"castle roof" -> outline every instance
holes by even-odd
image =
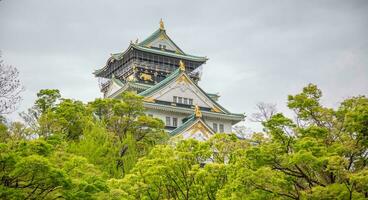
[[[166,30],[160,28],[157,30],[144,40],[141,42],[137,44],[140,46],[144,46],[148,47],[154,41],[160,38],[166,39],[170,41],[175,47],[177,51],[176,52],[177,54],[181,54],[185,55],[185,54],[174,42],[166,33]]]
[[[139,94],[145,97],[149,96],[165,87],[169,84],[177,80],[178,78],[183,76],[189,83],[190,84],[197,88],[201,93],[203,95],[209,99],[221,112],[228,114],[230,114],[231,113],[219,104],[205,92],[195,83],[192,80],[185,72],[179,68],[178,67],[175,71],[163,80],[155,85],[144,91]]]
[[[190,61],[202,63],[206,62],[208,59],[207,57],[197,56],[187,54],[167,35],[166,30],[160,27],[159,29],[154,32],[149,36],[141,42],[137,43],[130,42],[130,44],[126,50],[122,52],[116,53],[111,54],[111,55],[107,61],[105,66],[101,68],[94,71],[93,74],[98,76],[107,69],[110,62],[116,60],[120,60],[124,58],[124,55],[130,51],[136,50],[159,55]],[[159,41],[165,41],[172,49],[166,49],[154,47],[154,44]]]
[[[201,117],[195,117],[195,114],[192,114],[183,124],[170,132],[171,137],[172,136],[175,136],[180,134],[186,131],[187,131],[196,124],[203,124],[203,126],[205,129],[207,131],[212,134],[214,134],[215,133],[213,129],[205,123]]]

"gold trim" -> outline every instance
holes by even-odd
[[[187,79],[189,78],[187,78],[183,75],[179,77],[176,82],[179,83],[183,82],[185,83],[189,83],[191,82]]]
[[[211,110],[211,111],[219,113],[222,111],[216,107],[213,107]]]
[[[210,138],[211,134],[210,134],[211,132],[203,125],[201,121],[198,121],[195,125],[191,127],[188,131],[189,132],[191,136],[197,132],[198,131],[204,135],[205,137]]]
[[[198,105],[195,105],[194,111],[195,115],[195,117],[199,118],[202,117],[202,114]]]
[[[166,39],[165,35],[163,34],[162,33],[159,37],[159,38],[161,41]]]
[[[146,97],[143,99],[145,102],[149,102],[154,103],[155,101],[156,100],[152,97]]]
[[[179,67],[181,71],[185,71],[185,65],[183,61],[181,59],[179,62]]]
[[[160,28],[161,30],[165,30],[164,23],[161,17],[160,22]]]

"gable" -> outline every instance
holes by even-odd
[[[104,92],[105,97],[109,97],[111,96],[122,88],[122,86],[117,83],[116,82],[112,80],[109,85],[105,93]]]
[[[162,35],[154,40],[149,44],[149,47],[153,47],[157,48],[164,49],[175,52],[180,52],[181,50],[170,40],[163,34]]]
[[[209,108],[213,108],[217,107],[209,97],[204,94],[203,93],[198,87],[196,87],[192,81],[190,81],[188,77],[183,73],[180,75],[173,81],[168,84],[160,90],[150,96],[154,99],[162,101],[171,102],[173,102],[173,98],[174,96],[178,97],[194,99],[192,105],[197,105],[201,107]]]
[[[185,129],[176,135],[173,139],[173,140],[180,139],[195,139],[201,141],[205,141],[209,139],[214,133],[201,119],[197,119],[191,126],[189,126]]]
[[[150,36],[149,37],[138,44],[140,46],[149,47],[151,48],[152,47],[160,49],[165,49],[169,51],[176,52],[174,53],[185,55],[185,54],[169,37],[166,33],[166,31],[162,29],[160,29],[156,31]]]

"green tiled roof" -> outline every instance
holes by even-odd
[[[154,85],[147,84],[136,82],[130,82],[131,84],[138,87],[147,89],[153,86]]]
[[[211,93],[206,93],[208,96],[213,97],[220,97],[219,94]]]
[[[187,121],[186,121],[180,126],[170,132],[170,135],[174,136],[175,135],[180,133],[184,130],[192,125],[193,125],[196,120],[195,116],[193,115],[195,114],[192,114]]]
[[[112,78],[112,82],[113,81],[121,87],[119,90],[114,93],[115,94],[110,95],[110,97],[114,97],[131,88],[146,90],[147,89],[150,87],[152,87],[152,85],[144,84],[145,83],[131,82],[123,82],[118,79],[114,78],[114,81]]]
[[[111,54],[111,58],[113,58],[117,60],[119,60],[123,57],[122,56],[125,52],[125,51],[122,53],[117,53]]]
[[[176,69],[176,70],[163,80],[155,85],[144,91],[140,93],[140,95],[145,96],[147,96],[151,94],[159,89],[163,87],[167,84],[171,82],[171,80],[175,79],[180,73],[181,72],[179,68]]]
[[[99,69],[98,69],[93,72],[93,74],[97,74],[101,72],[102,70],[103,72],[104,67]]]
[[[161,104],[154,102],[144,102],[144,106],[153,109],[157,109],[165,111],[176,112],[187,114],[191,115],[193,113],[193,109],[191,108],[180,107],[172,105],[167,105]],[[238,122],[242,120],[245,116],[244,114],[230,113],[221,113],[209,111],[201,110],[203,116],[208,117],[213,117],[221,119],[227,119],[237,123]]]
[[[180,59],[198,62],[205,62],[209,59],[205,57],[203,57],[195,56],[187,54],[179,54],[172,52],[165,51],[151,48],[141,46],[133,44],[130,44],[130,45],[127,50],[121,53],[119,53],[111,54],[111,57],[107,60],[113,59],[118,60],[122,59],[124,54],[132,48],[135,49],[146,52],[165,56],[172,57]],[[105,66],[100,69],[95,70],[93,73],[93,74],[97,75],[106,69],[107,69],[108,64],[105,65]]]
[[[159,29],[157,30],[147,38],[141,42],[137,44],[140,46],[146,46],[150,44],[151,42],[160,37],[160,35],[164,35],[166,39],[167,38],[175,47],[176,48],[177,48],[180,54],[185,54],[171,39],[166,33],[166,31],[162,29]]]
[[[187,54],[178,54],[174,52],[172,52],[156,49],[151,48],[138,45],[134,44],[132,44],[132,47],[138,50],[144,51],[146,52],[153,53],[166,56],[173,57],[181,59],[189,60],[191,61],[204,62],[208,60],[208,58],[204,57],[195,56]]]
[[[181,133],[185,130],[193,125],[199,121],[203,122],[203,123],[206,127],[207,128],[212,132],[214,133],[214,132],[211,127],[207,125],[208,124],[204,122],[202,118],[196,118],[194,114],[193,113],[190,117],[189,115],[189,119],[180,126],[170,132],[170,135],[173,136],[174,136]]]
[[[178,68],[171,74],[166,78],[157,84],[146,90],[140,93],[140,95],[145,96],[147,96],[162,88],[176,78],[182,73],[186,73],[185,72],[181,72],[179,68]],[[193,82],[192,83],[210,100],[211,100],[212,103],[218,107],[224,112],[228,114],[230,113],[229,111],[224,108],[220,105],[207,94],[197,85]],[[191,80],[189,77],[188,78]]]
[[[130,43],[129,47],[123,52],[110,54],[111,55],[107,61],[106,65],[103,67],[94,71],[93,74],[97,76],[106,69],[107,69],[109,62],[111,59],[120,60],[122,59],[125,53],[134,48],[134,49],[150,53],[166,56],[187,60],[198,62],[205,62],[209,59],[206,57],[196,56],[187,54],[182,51],[170,38],[167,34],[165,30],[158,29],[152,34],[147,38],[138,44]],[[178,49],[178,52],[172,52],[163,50],[155,49],[146,46],[148,45],[154,40],[162,34],[164,34],[167,39]]]
[[[121,87],[124,86],[124,83],[118,79],[114,77],[116,76],[113,74],[111,80],[111,81],[115,83]]]

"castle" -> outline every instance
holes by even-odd
[[[134,91],[143,97],[146,114],[160,119],[164,121],[166,131],[175,139],[183,139],[194,138],[201,141],[208,140],[214,133],[231,133],[233,125],[244,119],[244,115],[232,113],[227,110],[218,103],[219,95],[215,94],[207,93],[197,85],[201,75],[201,69],[208,59],[205,57],[195,56],[187,54],[174,43],[167,34],[162,20],[161,19],[159,29],[147,38],[141,42],[135,41],[131,41],[129,46],[124,52],[120,53],[112,54],[104,67],[94,72],[94,75],[99,78],[101,92],[103,93],[105,98],[115,98],[125,91]]]

